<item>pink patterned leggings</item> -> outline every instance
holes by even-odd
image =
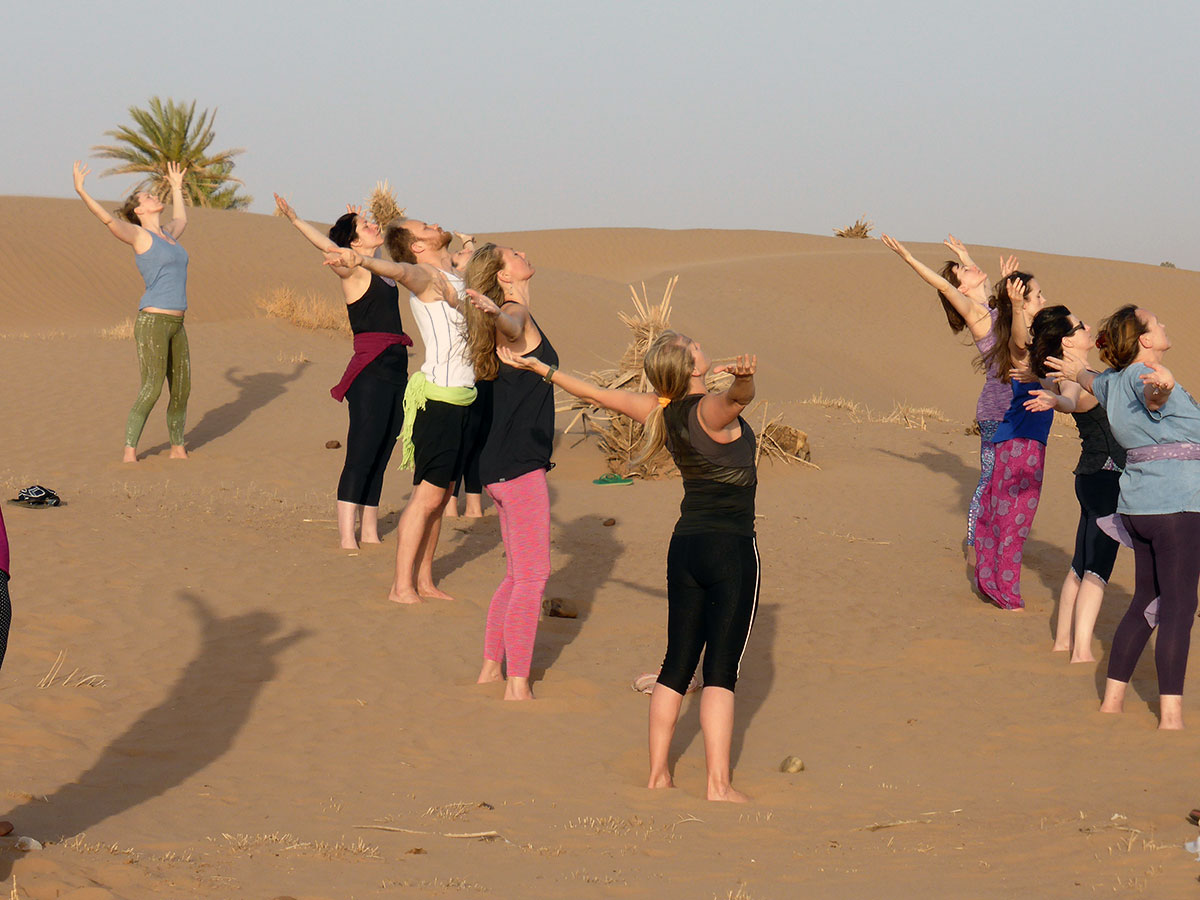
[[[544,590],[550,573],[550,511],[545,469],[539,469],[512,480],[487,485],[486,490],[496,505],[506,554],[506,576],[494,593],[488,609],[485,636],[484,657],[490,660],[507,663],[507,676],[528,678]]]
[[[995,445],[995,462],[992,477],[981,499],[981,509],[977,522],[975,538],[976,560],[975,576],[979,590],[1002,609],[1017,609],[1025,607],[1020,592],[1020,577],[1024,543],[1029,534],[1039,501],[1044,469],[1045,445],[1035,440],[1015,438]]]

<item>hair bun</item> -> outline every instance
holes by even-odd
[[[1103,348],[1108,345],[1108,338],[1107,334],[1103,332],[1097,336],[1095,340],[1095,346],[1098,348]]]

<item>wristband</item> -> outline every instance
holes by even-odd
[[[553,376],[558,370],[558,365],[549,365],[547,373],[543,376],[542,380],[548,384],[553,384]]]

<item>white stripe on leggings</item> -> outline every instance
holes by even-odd
[[[743,648],[739,657],[738,665],[734,676],[740,676],[740,668],[753,626],[757,611],[758,602],[761,583],[761,566],[759,554],[757,548],[757,542],[756,537],[752,539],[756,563],[756,578],[751,618]]]

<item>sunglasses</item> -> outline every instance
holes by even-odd
[[[1084,330],[1086,326],[1084,322],[1080,321],[1067,332],[1063,337],[1070,337]]]

